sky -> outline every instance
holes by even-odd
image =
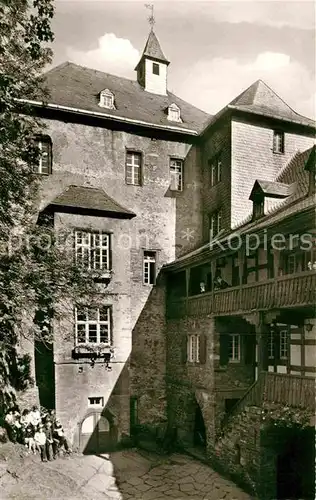
[[[154,5],[155,24],[154,29],[164,53],[170,62],[168,70],[168,89],[183,99],[211,114],[215,114],[246,88],[258,79],[262,79],[297,112],[312,118],[316,116],[315,101],[315,2],[307,0],[235,1],[221,0],[205,1],[155,0]],[[53,66],[57,65],[67,60],[85,66],[132,79],[136,78],[135,67],[143,50],[150,28],[148,21],[150,10],[145,7],[145,1],[127,0],[123,1],[91,0],[55,0],[56,11],[53,26],[55,40],[52,47],[54,52]]]

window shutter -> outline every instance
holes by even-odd
[[[255,356],[256,340],[255,334],[249,333],[251,334],[248,334],[244,335],[244,358],[245,364],[250,365],[254,364],[255,360]]]
[[[207,353],[207,339],[206,335],[200,335],[199,340],[199,360],[200,364],[204,364],[206,363]]]
[[[220,365],[225,366],[228,364],[229,358],[229,353],[228,349],[229,345],[229,335],[227,334],[220,334]]]
[[[186,335],[182,337],[181,348],[181,362],[182,364],[186,364],[187,360],[188,342],[188,338]]]

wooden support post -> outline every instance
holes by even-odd
[[[273,256],[274,268],[274,279],[277,279],[279,275],[279,272],[281,260],[281,253],[279,250],[273,249],[272,252]]]

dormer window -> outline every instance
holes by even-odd
[[[114,102],[114,95],[110,90],[106,89],[100,92],[100,99],[99,106],[102,107],[109,109],[115,109]]]
[[[173,103],[168,108],[168,120],[172,121],[181,122],[180,109],[177,105]]]
[[[263,216],[264,216],[264,198],[260,198],[258,199],[254,199],[253,202],[253,220],[255,220]]]

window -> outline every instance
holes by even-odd
[[[177,159],[170,159],[170,176],[171,178],[170,189],[174,191],[182,191],[183,187],[183,160]]]
[[[51,174],[52,170],[52,144],[50,138],[44,137],[37,140],[37,145],[39,149],[39,157],[37,166],[34,171],[39,174],[47,175]]]
[[[215,185],[221,181],[222,179],[222,163],[221,156],[219,153],[214,159],[209,162],[211,170],[210,175],[211,173],[211,187]]]
[[[288,331],[286,330],[281,330],[279,334],[280,342],[280,348],[279,355],[280,359],[287,359],[288,357]]]
[[[264,214],[264,201],[263,199],[261,200],[254,200],[253,203],[253,218],[256,219],[257,219],[263,216]]]
[[[103,407],[104,405],[104,398],[102,397],[89,397],[88,400],[88,406],[99,407]]]
[[[141,185],[141,167],[142,157],[141,153],[137,152],[127,152],[126,155],[126,183],[130,185]]]
[[[221,230],[221,228],[222,216],[221,211],[217,211],[215,212],[209,216],[209,225],[210,235],[211,239],[215,237]]]
[[[115,109],[114,102],[114,95],[110,90],[106,89],[107,90],[103,90],[100,94],[100,99],[99,106],[110,109]]]
[[[157,63],[153,63],[152,70],[153,74],[158,75],[159,75],[159,64]]]
[[[112,345],[112,333],[111,310],[111,306],[105,306],[101,308],[91,308],[79,306],[75,308],[76,345],[87,344],[103,344]]]
[[[230,334],[229,336],[228,351],[228,357],[230,362],[235,362],[240,361],[240,334]]]
[[[88,270],[110,270],[110,235],[102,232],[92,232],[77,230],[79,231],[75,231],[75,252],[76,264]]]
[[[200,337],[201,336],[193,334],[195,335],[189,335],[188,338],[188,361],[194,363],[199,363],[200,359]]]
[[[172,121],[181,122],[180,109],[177,105],[173,103],[168,108],[168,120]]]
[[[147,285],[151,285],[155,284],[156,276],[156,252],[150,251],[144,251],[143,262],[143,283]]]
[[[273,134],[273,152],[276,153],[284,153],[284,132],[280,131],[274,131]]]

